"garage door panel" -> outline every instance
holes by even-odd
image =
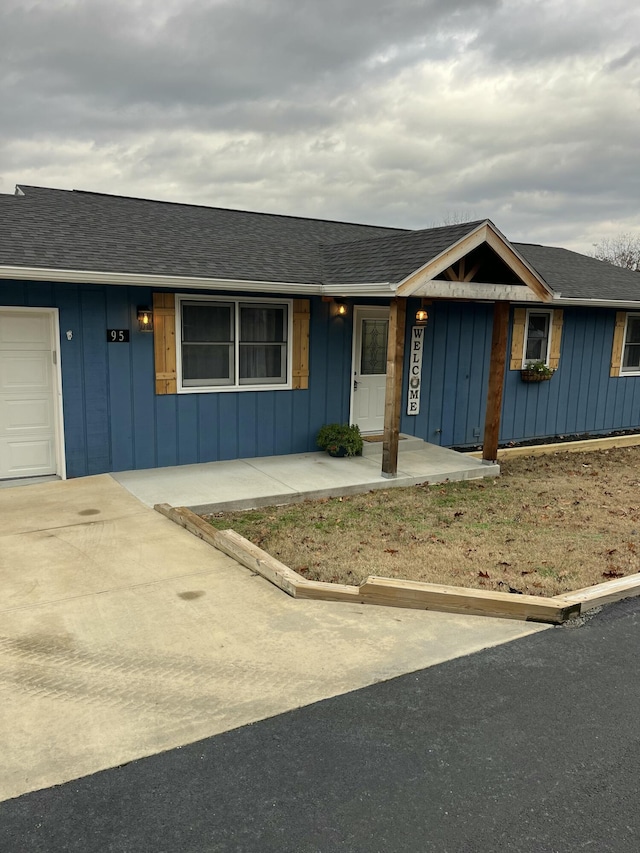
[[[16,312],[7,312],[0,315],[0,349],[46,350],[50,348],[50,319],[48,315]]]
[[[0,394],[4,391],[23,391],[28,392],[49,391],[51,387],[51,354],[47,352],[38,353],[18,352],[0,352]]]
[[[55,472],[55,466],[52,471],[52,461],[55,457],[52,439],[15,440],[3,438],[0,442],[0,457],[5,478],[43,475]]]
[[[20,399],[5,399],[0,416],[0,435],[19,431],[31,433],[41,431],[47,431],[52,432],[54,427],[53,409],[51,399],[44,396],[40,398]]]

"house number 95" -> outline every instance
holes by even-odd
[[[107,329],[107,342],[112,343],[116,343],[129,342],[129,329]]]

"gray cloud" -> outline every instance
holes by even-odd
[[[433,224],[453,210],[491,216],[509,236],[586,247],[614,230],[640,229],[637,141],[640,134],[639,53],[632,36],[640,30],[640,12],[625,0],[577,0],[569,5],[552,0],[368,0],[165,0],[161,5],[145,0],[5,0],[0,15],[0,190],[9,192],[14,181],[416,227]]]
[[[10,78],[15,88],[32,86],[49,98],[90,95],[113,105],[152,104],[162,107],[179,105],[220,105],[257,100],[278,93],[280,97],[308,88],[324,87],[346,75],[354,78],[375,66],[376,58],[393,52],[396,66],[401,57],[410,62],[443,22],[455,20],[459,13],[493,9],[499,0],[368,0],[367,5],[349,0],[235,0],[231,2],[186,2],[158,25],[143,26],[145,5],[114,0],[108,3],[88,2],[14,7],[2,17],[4,61],[10,65]]]

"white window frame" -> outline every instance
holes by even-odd
[[[629,376],[640,376],[640,368],[632,369],[624,369],[624,363],[625,351],[627,343],[627,336],[629,321],[629,317],[640,318],[640,313],[636,312],[628,312],[626,315],[622,348],[620,359],[620,375]]]
[[[531,307],[527,308],[525,320],[524,337],[522,360],[523,367],[535,360],[526,358],[528,339],[529,318],[531,314],[546,314],[549,318],[547,348],[544,360],[544,365],[549,366],[553,328],[553,309],[540,309]]]
[[[293,321],[293,299],[245,297],[218,295],[214,296],[195,294],[176,294],[175,320],[176,324],[176,351],[177,393],[182,394],[205,393],[219,393],[257,391],[292,390]],[[183,385],[182,362],[182,302],[193,303],[208,303],[216,302],[234,305],[234,315],[235,333],[234,337],[235,371],[237,372],[239,364],[239,305],[249,303],[287,306],[286,381],[278,383],[235,384],[235,376],[233,384],[209,385],[201,386]]]

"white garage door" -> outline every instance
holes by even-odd
[[[56,412],[55,377],[53,360],[52,319],[50,312],[4,310],[0,308],[0,479],[47,475],[57,473],[56,446]]]

